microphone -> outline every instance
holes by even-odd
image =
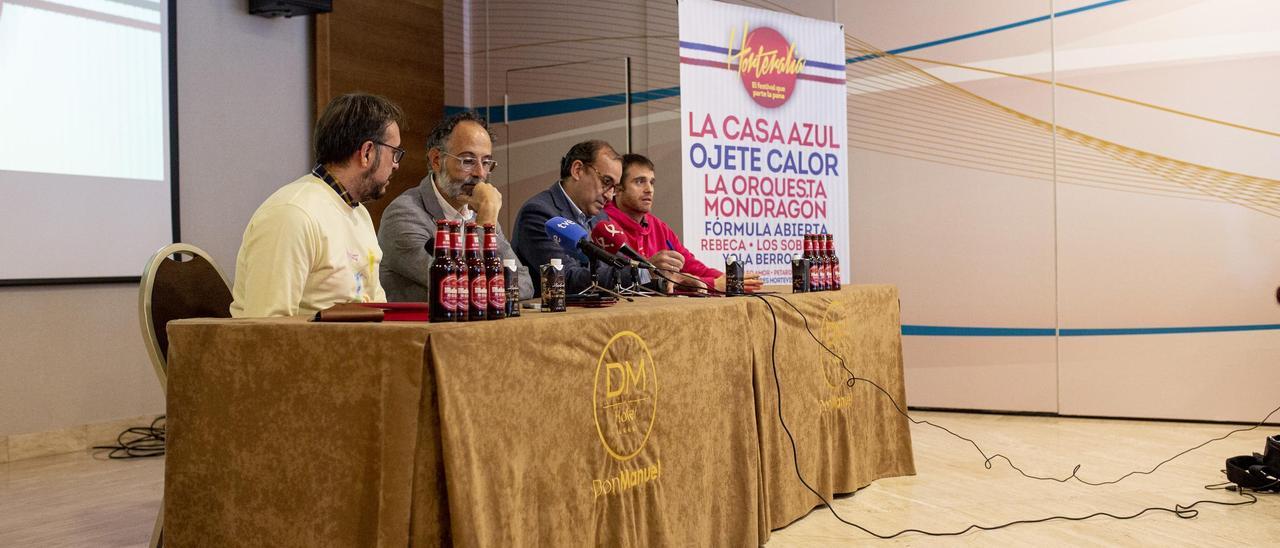
[[[657,269],[646,258],[627,244],[623,230],[611,221],[601,221],[591,231],[591,239],[598,245],[607,251],[620,254],[634,261],[645,268],[652,270]]]
[[[626,268],[630,266],[630,261],[607,251],[591,241],[586,230],[573,221],[557,216],[548,220],[545,225],[546,233],[566,251],[571,253],[576,251],[580,251],[589,257],[617,268]]]

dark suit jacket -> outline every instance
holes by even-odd
[[[429,272],[433,260],[436,220],[446,217],[433,189],[433,177],[429,175],[417,186],[402,193],[384,210],[378,232],[378,239],[383,255],[380,265],[380,281],[390,302],[428,302]],[[518,281],[522,298],[534,297],[534,289],[528,269],[521,265],[499,224],[496,228],[499,253],[502,259],[517,259]]]
[[[531,197],[521,208],[517,214],[513,240],[516,256],[535,273],[532,277],[535,292],[540,291],[540,276],[536,274],[541,265],[549,264],[551,258],[562,258],[566,274],[566,290],[568,294],[574,294],[588,287],[591,282],[587,258],[579,252],[568,253],[546,234],[545,225],[550,218],[558,216],[571,220],[575,219],[574,207],[560,188],[558,181],[546,190]],[[604,265],[599,265],[596,270],[598,281],[602,286],[609,287],[616,281],[625,285],[630,283],[630,275],[627,269],[617,269]],[[587,231],[597,222],[607,219],[607,215],[602,211],[588,221]]]

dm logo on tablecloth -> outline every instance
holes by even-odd
[[[593,399],[595,422],[601,442],[610,456],[619,461],[626,461],[633,458],[644,448],[652,431],[656,413],[658,389],[657,367],[644,340],[633,331],[623,331],[614,335],[606,345],[599,359],[595,375]]]
[[[737,69],[743,85],[753,101],[765,108],[776,108],[786,103],[794,91],[798,75],[804,70],[806,59],[795,57],[795,46],[776,30],[768,27],[760,27],[753,30],[744,22],[740,43],[735,44],[736,32],[731,30],[729,40],[729,62],[737,61]]]
[[[829,391],[819,401],[824,411],[846,408],[851,406],[852,398],[847,385],[851,375],[845,368],[852,370],[853,364],[848,362],[853,354],[853,315],[851,300],[836,298],[829,302],[823,315],[820,338],[829,351],[819,348],[821,355],[819,359],[823,380]],[[844,358],[843,366],[839,358]]]

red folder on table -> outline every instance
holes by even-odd
[[[393,302],[389,303],[358,303],[362,306],[379,309],[383,311],[384,316],[383,321],[412,321],[425,322],[429,321],[429,304],[425,302]]]

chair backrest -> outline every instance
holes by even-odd
[[[176,243],[161,248],[148,262],[144,269],[140,284],[139,307],[140,324],[146,346],[162,389],[167,390],[167,361],[168,341],[166,326],[170,320],[206,317],[229,318],[232,295],[224,275],[207,253],[192,244]]]

